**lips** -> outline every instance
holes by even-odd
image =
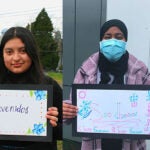
[[[13,64],[12,63],[13,67],[17,67],[17,68],[22,66],[22,63],[15,63],[17,64]]]

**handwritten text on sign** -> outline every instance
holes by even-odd
[[[46,124],[47,126],[47,121],[45,117],[47,110],[47,91],[41,90],[0,90],[0,134],[7,135],[24,135],[45,136],[47,135]]]
[[[78,89],[77,92],[77,105],[79,109],[77,119],[77,132],[94,133],[107,133],[128,134],[150,134],[150,91],[145,91],[133,90],[135,91],[129,90],[110,90],[82,89]]]

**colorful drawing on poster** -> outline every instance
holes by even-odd
[[[79,109],[77,117],[77,130],[78,132],[87,133],[107,133],[128,134],[150,134],[150,100],[149,102],[150,96],[150,91],[148,90],[139,91],[139,90],[109,90],[87,89],[78,89],[77,92],[77,106]],[[141,109],[141,108],[145,108],[146,109]]]

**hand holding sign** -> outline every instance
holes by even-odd
[[[72,118],[76,117],[78,110],[79,109],[75,106],[74,105],[63,102],[63,119]]]
[[[50,125],[51,123],[52,127],[56,127],[57,126],[58,116],[58,109],[55,107],[52,107],[48,108],[48,109],[47,113],[46,118],[50,120]]]

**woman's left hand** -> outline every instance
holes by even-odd
[[[55,107],[50,107],[50,109],[49,107],[46,115],[46,118],[50,120],[50,125],[51,123],[52,127],[56,127],[57,126],[58,116],[59,112],[58,114],[58,109]]]

